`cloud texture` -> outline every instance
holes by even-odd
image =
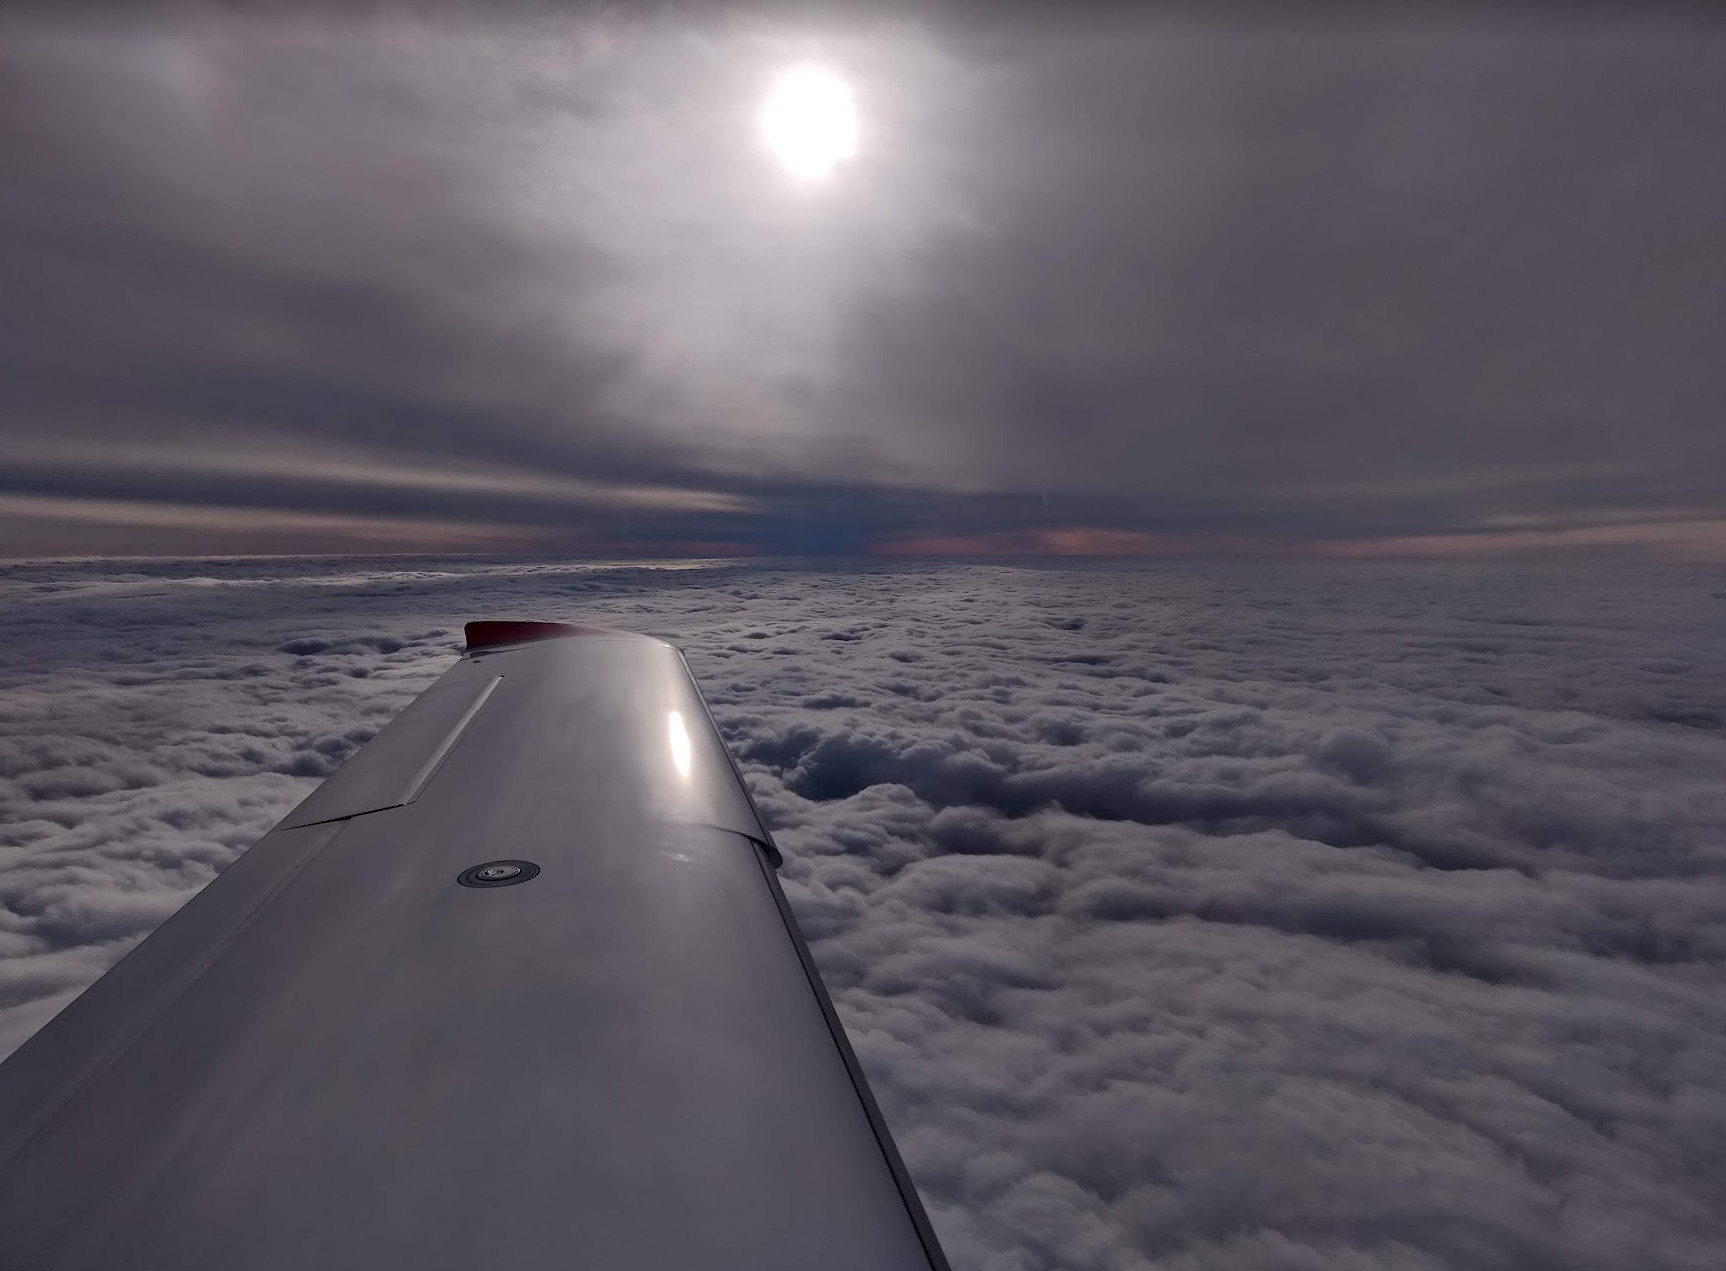
[[[1434,18],[1408,6],[1324,6],[1301,22],[1258,4],[1223,22],[1184,5],[1131,19],[995,4],[935,21],[841,6],[666,12],[442,6],[248,6],[5,14],[0,44],[0,553],[473,549],[824,552],[910,542],[1050,544],[1076,531],[1135,546],[1273,541],[1295,551],[1587,547],[1725,555],[1726,170],[1717,161],[1726,96],[1726,28],[1661,6],[1617,19]],[[835,66],[854,86],[863,127],[858,159],[819,190],[791,188],[758,141],[755,114],[775,71],[807,58]]]
[[[1369,565],[1125,567],[647,568],[400,560],[61,564],[0,569],[0,879],[0,1047],[18,1042],[251,842],[450,662],[461,620],[492,615],[602,620],[680,641],[787,855],[786,887],[956,1266],[972,1271],[1127,1268],[1714,1268],[1726,1242],[1726,663],[1726,589],[1701,570],[1546,573],[1454,566],[1391,573]]]

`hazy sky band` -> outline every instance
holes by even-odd
[[[1726,183],[1716,153],[1726,109],[1726,39],[1690,17],[1641,26],[1195,25],[1187,16],[1071,23],[711,17],[528,16],[483,25],[447,8],[438,19],[186,16],[59,27],[14,18],[0,46],[0,368],[0,553],[406,545],[795,552],[1113,544],[1113,550],[1388,551],[1396,544],[1632,546],[1719,557],[1725,504]],[[812,59],[842,72],[859,102],[858,156],[818,189],[793,188],[759,145],[754,116],[776,68]]]

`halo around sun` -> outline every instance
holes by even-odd
[[[792,176],[804,181],[819,181],[829,176],[838,165],[856,155],[858,124],[854,100],[849,85],[835,73],[817,65],[799,65],[781,71],[774,79],[759,117],[761,136],[768,149]]]

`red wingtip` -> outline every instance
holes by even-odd
[[[518,620],[484,620],[465,623],[464,629],[467,651],[472,652],[503,646],[573,636],[605,634],[605,629],[559,622]]]

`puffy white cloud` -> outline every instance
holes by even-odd
[[[963,1268],[1707,1268],[1726,1246],[1726,856],[1726,597],[1704,572],[1268,566],[607,569],[553,564],[378,560],[13,566],[0,569],[0,599],[11,619],[0,643],[0,1046],[14,1045],[254,839],[450,661],[462,619],[495,615],[584,618],[658,633],[681,642],[787,856],[785,885],[956,1264]]]

